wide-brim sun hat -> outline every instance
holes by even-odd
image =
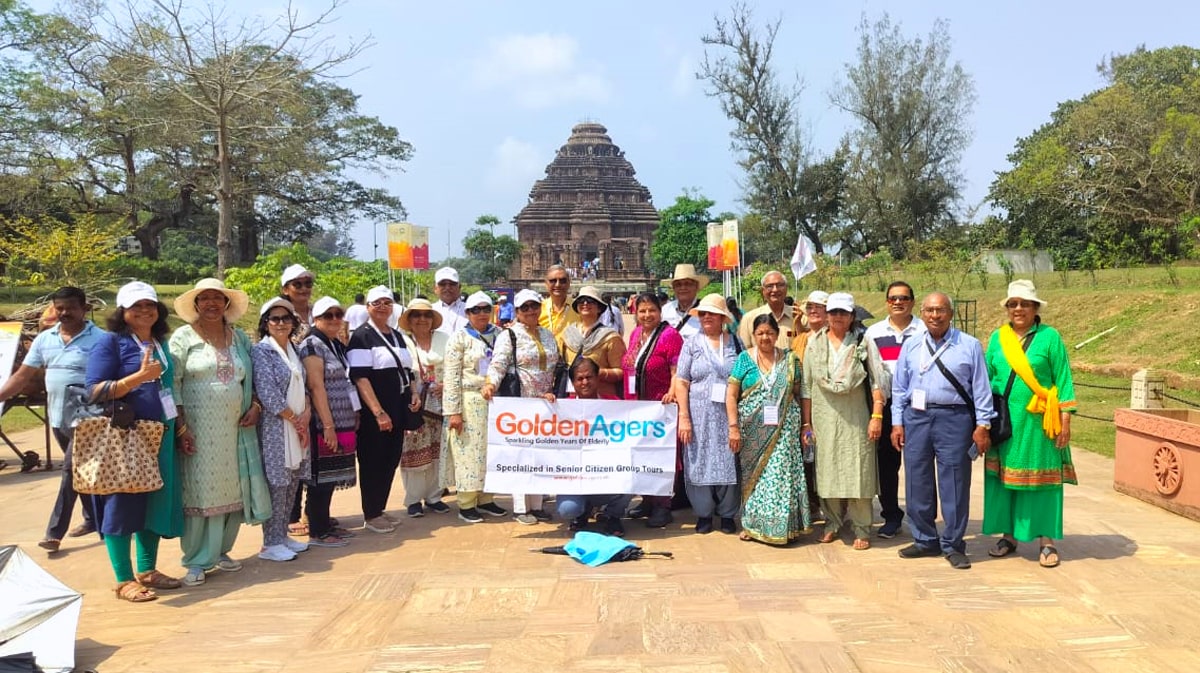
[[[836,292],[829,295],[826,305],[827,312],[831,312],[837,310],[842,310],[852,314],[855,313],[855,304],[853,296],[849,293],[840,292]]]
[[[427,299],[419,298],[413,298],[407,305],[405,310],[398,320],[398,327],[403,330],[411,332],[410,315],[412,311],[427,312],[432,313],[433,318],[432,329],[436,330],[443,322],[443,317],[433,306]]]
[[[593,300],[600,304],[601,311],[608,309],[608,303],[602,297],[599,291],[593,286],[583,286],[580,290],[572,302],[572,309],[578,312],[578,303],[583,298],[588,298]]]
[[[1031,280],[1023,279],[1013,280],[1009,285],[1005,299],[1001,303],[1001,308],[1007,308],[1006,305],[1011,299],[1021,299],[1036,302],[1040,307],[1048,304],[1038,296],[1036,288]]]
[[[723,316],[724,322],[729,323],[733,321],[733,315],[729,312],[725,299],[718,294],[709,294],[700,299],[699,304],[688,312],[690,315],[698,318],[700,313],[710,313]]]
[[[196,322],[199,318],[199,313],[196,307],[196,298],[205,291],[217,291],[226,297],[227,301],[224,317],[227,322],[235,322],[245,315],[249,306],[249,299],[247,294],[240,290],[227,288],[221,280],[214,278],[205,278],[198,282],[194,288],[178,296],[173,302],[175,313],[188,324]]]
[[[530,302],[536,302],[540,305],[543,300],[542,296],[536,291],[529,289],[524,289],[518,292],[514,300],[514,307],[519,309],[522,306]]]
[[[669,285],[673,285],[674,282],[684,280],[695,280],[701,288],[709,284],[711,279],[708,275],[702,274],[697,274],[694,264],[677,264],[674,270],[673,276],[662,280],[662,284]]]

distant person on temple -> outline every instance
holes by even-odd
[[[556,498],[558,515],[569,522],[569,530],[576,531],[586,528],[592,509],[601,509],[603,513],[603,530],[606,534],[624,536],[625,532],[621,519],[632,498],[632,494],[576,495],[558,494]],[[570,368],[569,372],[575,391],[571,397],[575,399],[619,399],[613,395],[600,393],[600,368],[592,359],[581,358]]]
[[[37,544],[51,553],[58,552],[63,536],[80,537],[96,531],[92,497],[82,496],[84,522],[68,532],[77,494],[73,487],[70,442],[73,431],[69,418],[63,417],[67,386],[72,384],[83,385],[88,361],[96,344],[105,332],[86,319],[87,301],[84,291],[75,287],[62,287],[50,295],[51,306],[57,319],[56,324],[37,335],[19,368],[0,388],[0,402],[4,402],[21,393],[44,373],[47,396],[46,410],[50,427],[64,456],[58,493],[44,539]]]

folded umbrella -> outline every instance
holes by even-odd
[[[635,560],[649,556],[673,557],[672,552],[647,552],[632,543],[618,537],[585,531],[577,532],[573,539],[565,545],[530,549],[531,551],[549,554],[567,555],[591,567],[595,567],[610,561],[624,561]]]

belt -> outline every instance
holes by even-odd
[[[970,409],[971,407],[965,404],[936,404],[930,403],[925,405],[927,409]]]

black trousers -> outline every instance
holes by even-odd
[[[305,511],[308,521],[310,537],[320,537],[331,531],[330,519],[330,507],[335,488],[334,484],[307,485],[308,496],[305,507]]]
[[[72,467],[73,463],[70,444],[73,433],[73,428],[53,428],[53,433],[64,455],[61,465],[61,476],[59,489],[46,530],[46,539],[62,540],[68,531],[73,514],[77,497],[82,504],[84,523],[95,525],[92,497],[87,495],[79,496],[73,487]]]
[[[898,496],[899,476],[902,463],[902,453],[894,448],[891,442],[892,421],[891,414],[891,399],[885,402],[883,417],[883,432],[876,444],[879,488],[879,499],[881,507],[881,514],[885,522],[898,524],[903,520],[905,513],[899,506]]]
[[[398,428],[388,432],[380,432],[374,418],[364,413],[358,434],[357,457],[359,469],[359,491],[364,519],[368,520],[381,516],[386,508],[396,471],[399,466],[403,443],[404,431]],[[393,416],[398,426],[400,416]]]

